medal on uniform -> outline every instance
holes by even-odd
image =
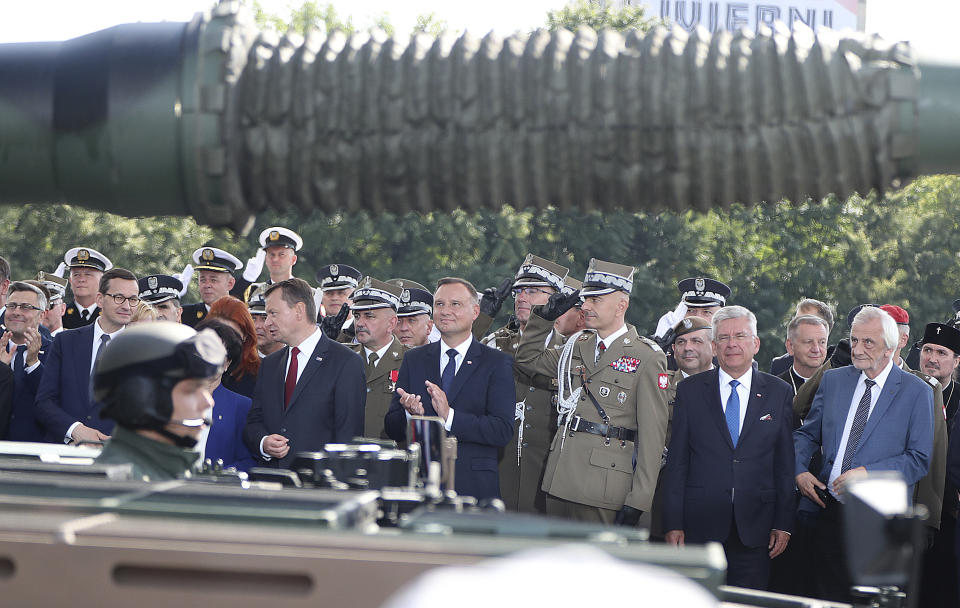
[[[617,400],[621,405],[624,404],[627,396],[625,392],[621,391],[617,396]]]
[[[603,386],[599,388],[599,395],[604,398],[610,395],[610,391],[609,387]]]
[[[394,392],[396,388],[396,383],[398,379],[398,370],[391,370],[389,375],[390,381],[388,388],[389,392]]]

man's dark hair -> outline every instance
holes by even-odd
[[[9,263],[4,257],[0,256],[0,282],[2,282],[10,279],[12,274],[11,267]]]
[[[271,285],[266,291],[264,295],[265,298],[275,291],[279,290],[284,301],[291,308],[300,302],[304,303],[307,317],[311,319],[316,319],[317,314],[314,298],[313,290],[307,282],[298,278],[291,278]]]
[[[131,280],[136,282],[139,279],[130,271],[123,268],[113,268],[103,273],[100,279],[98,292],[102,294],[107,294],[110,280],[114,279]]]
[[[460,284],[467,288],[471,298],[471,301],[475,304],[479,304],[479,296],[476,289],[472,283],[465,279],[457,277],[445,277],[437,281],[437,288],[443,285],[450,284]]]

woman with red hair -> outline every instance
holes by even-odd
[[[212,304],[207,317],[220,319],[238,332],[242,339],[242,353],[240,359],[231,362],[231,366],[223,376],[222,382],[225,387],[234,392],[252,398],[260,363],[260,358],[257,348],[257,337],[253,319],[246,305],[240,300],[231,296],[223,296]]]

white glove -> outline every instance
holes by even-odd
[[[253,258],[248,259],[245,269],[242,275],[243,279],[251,283],[255,282],[259,277],[263,269],[266,254],[265,250],[261,248]]]
[[[192,265],[188,263],[180,274],[174,274],[173,277],[181,281],[183,287],[179,294],[181,298],[185,296],[188,290],[190,282],[194,273],[194,269]]]
[[[67,266],[65,262],[61,262],[56,269],[53,274],[61,278],[65,278],[65,275],[67,270]]]
[[[656,329],[655,336],[661,338],[665,336],[667,332],[685,317],[687,310],[687,305],[682,300],[675,310],[664,314],[659,320]]]

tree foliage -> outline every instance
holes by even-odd
[[[633,6],[627,5],[620,9],[614,9],[611,3],[594,0],[580,0],[577,2],[568,4],[559,9],[547,11],[547,26],[549,30],[566,29],[570,31],[574,31],[581,26],[588,26],[594,30],[611,29],[621,31],[633,29],[645,32],[661,21],[647,17],[643,6]]]

